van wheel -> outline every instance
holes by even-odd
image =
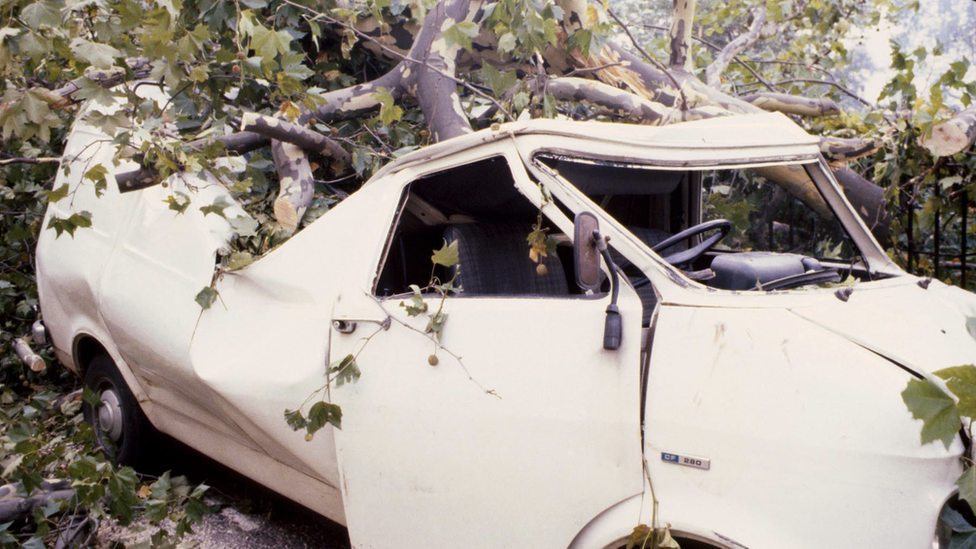
[[[152,427],[112,360],[107,355],[99,355],[92,360],[85,371],[84,384],[99,397],[99,405],[95,409],[85,400],[82,405],[83,418],[93,427],[99,445],[114,462],[124,465],[134,465],[138,462],[142,448],[152,431]]]

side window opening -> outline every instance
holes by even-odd
[[[528,238],[539,218],[539,209],[518,191],[507,161],[502,156],[487,159],[422,177],[406,187],[399,219],[391,237],[375,290],[377,296],[391,296],[409,293],[411,285],[426,287],[433,276],[442,282],[458,275],[455,283],[463,289],[458,297],[497,296],[562,296],[579,293],[572,270],[572,249],[567,238],[543,215],[542,226],[548,236],[560,243],[553,253],[531,257]],[[432,268],[431,253],[454,241],[458,242],[459,264],[453,269]]]

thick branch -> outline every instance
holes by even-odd
[[[40,486],[40,491],[29,497],[17,497],[18,485],[10,484],[0,487],[0,522],[12,522],[30,517],[34,508],[46,505],[55,500],[68,500],[75,496],[76,492],[66,480],[43,481]]]
[[[834,175],[852,206],[864,221],[881,245],[886,248],[891,245],[891,237],[889,219],[885,206],[884,189],[873,184],[854,171],[846,167],[832,169]]]
[[[827,160],[833,164],[842,164],[861,157],[866,156],[872,153],[882,146],[882,141],[877,139],[862,139],[856,138],[848,139],[832,137],[821,137],[820,144],[820,148],[821,152]]]
[[[694,19],[696,0],[673,0],[672,23],[670,33],[670,58],[669,63],[672,68],[691,74],[693,70],[693,60],[691,52],[692,30]]]
[[[780,93],[758,93],[740,97],[740,99],[767,111],[772,111],[803,116],[829,116],[839,114],[841,109],[834,101],[828,98],[809,98]]]
[[[672,115],[677,115],[680,119],[680,112],[627,91],[596,81],[580,78],[564,77],[550,80],[546,88],[557,100],[579,102],[585,102],[616,111],[636,122],[654,125],[661,125],[670,123]]]
[[[13,349],[24,365],[28,366],[33,372],[40,372],[46,370],[46,364],[43,358],[36,354],[25,340],[21,338],[14,339]]]
[[[754,12],[754,17],[753,22],[748,31],[730,42],[720,51],[713,62],[706,70],[706,83],[710,86],[719,87],[721,76],[726,70],[731,62],[741,51],[755,43],[758,39],[761,31],[766,21],[766,9],[760,8]]]
[[[421,63],[412,65],[403,76],[407,91],[418,101],[425,116],[434,141],[440,141],[473,132],[471,125],[461,104],[456,82],[457,60],[462,49],[459,44],[448,44],[442,32],[465,20],[468,14],[469,0],[445,0],[438,3],[432,12],[428,15],[409,55],[413,59],[419,59]]]
[[[286,230],[295,231],[314,197],[314,180],[311,168],[304,150],[293,144],[275,140],[272,146],[272,154],[279,178],[280,189],[279,194],[274,203],[274,211],[277,222]]]
[[[268,138],[288,143],[296,146],[308,153],[319,154],[332,160],[334,173],[341,174],[350,163],[350,154],[333,140],[313,130],[307,129],[280,119],[255,113],[244,113],[241,123],[241,130],[253,132]]]
[[[935,126],[930,137],[924,140],[923,144],[935,156],[943,157],[952,155],[962,151],[973,145],[976,140],[976,105],[960,112],[947,121]]]

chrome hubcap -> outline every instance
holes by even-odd
[[[100,430],[112,440],[116,442],[120,440],[122,433],[122,411],[119,397],[114,389],[107,389],[101,393],[101,405],[98,411],[98,421]]]

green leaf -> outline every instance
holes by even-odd
[[[971,466],[956,480],[956,485],[959,489],[959,498],[965,501],[970,507],[970,509],[976,509],[976,467]]]
[[[200,207],[200,210],[204,215],[213,214],[226,218],[224,210],[232,205],[225,196],[221,195],[210,205]]]
[[[172,195],[168,196],[163,202],[169,205],[169,209],[175,211],[179,214],[184,214],[191,202],[189,196],[179,191],[175,191]]]
[[[408,305],[407,302],[401,302],[400,306],[405,308],[408,316],[414,317],[426,312],[428,310],[428,306],[423,297],[420,287],[412,283],[409,287],[413,292],[413,294]]]
[[[245,251],[241,252],[235,252],[231,253],[227,260],[226,265],[228,269],[233,270],[241,269],[249,265],[253,262],[253,257],[251,253]]]
[[[214,288],[207,286],[200,291],[195,298],[195,301],[200,305],[203,310],[209,309],[215,301],[218,295],[217,291]]]
[[[403,116],[403,112],[401,108],[395,104],[395,100],[390,91],[380,86],[375,93],[371,94],[372,98],[380,104],[380,112],[378,118],[381,125],[388,126],[400,120]]]
[[[286,54],[290,52],[291,35],[284,31],[277,31],[266,28],[262,26],[256,26],[253,30],[253,35],[251,43],[251,48],[255,50],[261,57],[273,59],[277,53]]]
[[[459,260],[458,241],[456,240],[448,245],[445,239],[443,247],[442,248],[434,252],[431,258],[432,264],[450,268],[457,264]]]
[[[69,187],[66,183],[51,191],[43,191],[49,203],[55,203],[65,198],[68,195]]]
[[[31,29],[36,30],[42,25],[46,25],[50,27],[60,27],[63,20],[62,9],[64,6],[63,2],[51,0],[39,0],[28,5],[21,11],[20,16]]]
[[[98,68],[105,69],[112,67],[116,58],[124,56],[121,52],[115,48],[106,44],[102,44],[88,41],[82,38],[75,38],[71,43],[70,48],[79,60],[93,65]]]
[[[442,34],[448,45],[458,45],[467,51],[471,51],[472,45],[472,39],[478,36],[480,28],[476,23],[469,21],[461,21],[453,25],[446,30]]]
[[[115,94],[109,89],[103,87],[89,78],[85,77],[74,81],[79,85],[80,89],[74,93],[74,98],[82,100],[90,100],[100,105],[107,106],[111,106],[115,104]]]
[[[336,374],[336,387],[340,387],[349,382],[356,382],[361,376],[361,371],[355,359],[354,355],[350,354],[339,361],[331,363],[328,370],[329,375]]]
[[[972,365],[964,365],[947,368],[932,373],[945,380],[947,387],[959,400],[955,407],[960,415],[972,418],[976,418],[976,366]]]
[[[921,441],[923,445],[936,440],[942,441],[947,450],[961,428],[961,420],[952,398],[929,380],[911,380],[902,394],[903,400],[915,419],[921,419],[923,423],[921,434]]]
[[[301,413],[299,409],[294,411],[286,409],[284,413],[286,423],[295,431],[297,431],[306,428],[307,424],[305,417]]]
[[[312,406],[308,414],[308,422],[307,429],[308,433],[312,435],[327,424],[332,424],[336,429],[341,429],[341,419],[342,415],[341,408],[336,405],[322,401],[319,401]]]
[[[491,88],[493,94],[496,98],[500,98],[505,92],[514,87],[517,82],[517,75],[515,70],[502,73],[490,65],[485,63],[482,68],[482,74],[488,87]]]
[[[101,197],[104,192],[107,188],[107,183],[106,176],[108,172],[107,168],[102,164],[98,164],[93,166],[85,173],[83,177],[94,183],[96,194],[96,196]]]

